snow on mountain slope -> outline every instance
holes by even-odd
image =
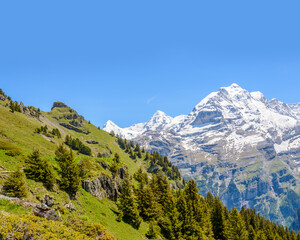
[[[111,121],[110,120],[106,122],[103,128],[103,130],[109,132],[113,131],[115,134],[128,139],[132,139],[142,134],[147,131],[157,131],[162,130],[166,128],[166,126],[172,125],[173,119],[173,118],[167,115],[163,112],[159,110],[150,118],[150,120],[144,123],[135,124],[127,128],[121,128],[119,127]],[[174,121],[178,121],[178,118],[174,120]]]
[[[210,94],[196,105],[188,115],[183,115],[173,118],[160,111],[156,112],[148,122],[136,124],[127,128],[120,128],[109,120],[103,128],[108,132],[113,131],[120,136],[137,142],[148,150],[157,151],[169,157],[173,163],[177,165],[185,179],[194,178],[197,182],[200,191],[203,195],[208,191],[219,195],[227,207],[235,207],[239,208],[244,205],[255,209],[263,215],[277,222],[288,226],[293,220],[292,215],[300,206],[300,103],[292,104],[287,104],[275,99],[267,100],[261,92],[249,92],[236,84],[226,87],[222,87],[216,92]]]
[[[221,88],[218,92],[214,92],[210,94],[194,107],[193,111],[187,115],[183,115],[173,118],[158,110],[147,123],[136,124],[127,128],[121,128],[109,121],[105,124],[104,129],[109,132],[112,131],[121,136],[130,139],[145,135],[145,132],[153,132],[157,131],[164,132],[171,132],[177,136],[185,139],[186,149],[196,149],[200,143],[211,144],[215,144],[221,139],[226,141],[225,145],[226,151],[233,150],[241,151],[248,145],[252,146],[261,142],[269,138],[279,146],[290,133],[290,129],[297,128],[299,125],[300,108],[292,107],[275,99],[268,101],[261,92],[254,92],[250,93],[236,84],[230,86]],[[292,145],[288,144],[284,144],[276,151],[289,151]],[[299,113],[294,110],[299,108]],[[213,133],[214,137],[210,137]]]

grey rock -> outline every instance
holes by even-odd
[[[59,102],[54,102],[53,104],[53,108],[52,106],[51,110],[55,108],[68,108],[68,106],[67,105],[63,103],[58,101]]]
[[[86,143],[91,144],[98,144],[100,143],[94,140],[87,140]]]
[[[128,174],[128,169],[126,167],[122,167],[120,168],[119,168],[118,172],[119,176],[121,179],[125,179]]]
[[[106,152],[101,155],[104,157],[111,157],[111,154],[110,154]]]
[[[121,183],[116,180],[109,177],[102,173],[99,177],[93,180],[85,180],[82,182],[82,186],[86,191],[90,193],[94,196],[101,200],[106,197],[111,200],[116,201],[117,201],[118,197],[120,193],[121,185]]]
[[[45,195],[44,200],[41,202],[43,203],[50,207],[50,208],[55,205],[53,198],[54,197],[48,196],[50,195]]]
[[[59,123],[60,125],[70,130],[71,130],[81,133],[87,134],[89,133],[83,130],[73,126],[67,123]]]
[[[157,173],[155,172],[159,171],[159,166],[155,165],[153,166],[150,167],[150,169],[149,167],[147,171],[150,173]]]
[[[64,207],[72,211],[76,211],[75,205],[71,202],[69,202],[65,204]]]
[[[45,218],[48,220],[52,220],[57,221],[59,218],[55,211],[56,210],[50,209],[51,210],[46,209],[48,210],[41,208],[35,208],[37,209],[33,209],[34,214],[37,216]]]

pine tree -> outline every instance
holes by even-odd
[[[42,181],[45,187],[51,190],[53,190],[53,188],[56,182],[56,179],[52,168],[44,159],[44,172]]]
[[[25,159],[26,167],[24,170],[25,174],[26,174],[27,178],[35,180],[40,181],[43,179],[43,174],[44,176],[43,169],[44,165],[42,159],[41,159],[39,150],[35,150]]]
[[[123,183],[122,189],[120,194],[118,207],[120,211],[123,215],[123,220],[128,223],[132,225],[134,227],[138,229],[141,223],[141,219],[138,211],[136,202],[135,197],[133,194],[132,187],[129,181],[130,180],[126,178]]]
[[[9,107],[12,113],[14,113],[15,109],[14,104],[11,100],[10,103]]]
[[[112,159],[118,163],[120,163],[120,156],[117,152],[116,154],[115,152],[114,159]]]
[[[186,227],[188,224],[187,207],[186,199],[185,198],[184,194],[182,190],[180,190],[176,205],[177,209],[179,213],[179,218],[178,216],[180,223],[181,221],[181,231],[184,236],[186,232],[187,232]]]
[[[134,179],[139,182],[140,185],[144,185],[148,184],[148,177],[147,173],[144,172],[142,167],[141,166],[135,174],[134,172]]]
[[[149,224],[149,229],[146,234],[146,237],[149,239],[155,239],[157,236],[157,234],[154,228],[154,223],[152,220]]]
[[[236,208],[233,208],[232,212],[230,213],[228,221],[226,225],[225,235],[227,240],[247,240],[248,238],[248,233],[245,226],[245,222],[244,221]]]
[[[81,180],[80,177],[80,171],[78,166],[74,160],[72,152],[65,149],[63,145],[61,144],[57,149],[55,153],[56,155],[56,160],[59,162],[61,175],[61,181],[60,185],[61,189],[66,191],[72,198],[75,197],[76,194],[80,187]]]
[[[140,149],[139,148],[137,155],[139,158],[142,158],[142,154]]]
[[[43,182],[45,186],[49,189],[53,189],[53,187],[56,181],[55,176],[51,167],[47,161],[48,160],[41,159],[40,153],[39,150],[34,150],[25,160],[26,167],[25,167],[24,171],[27,177],[27,178],[34,179],[32,180]]]
[[[135,148],[134,151],[136,152],[140,151],[140,147],[138,143],[137,143]]]
[[[256,240],[257,238],[256,233],[253,227],[252,226],[251,224],[249,227],[249,231],[248,240]]]
[[[261,230],[257,232],[257,240],[267,240],[267,239],[263,231],[261,231]]]
[[[169,239],[178,239],[181,235],[181,225],[179,219],[179,213],[176,207],[176,201],[174,196],[169,190],[165,199],[166,201],[166,205],[165,203],[164,210],[165,214],[163,216],[159,221],[161,226],[164,230],[164,231],[169,238],[167,237]]]
[[[137,194],[136,195],[137,197],[138,209],[142,218],[147,221],[150,220],[157,219],[160,214],[161,211],[155,197],[153,192],[149,185],[145,187],[144,188],[143,184],[140,184],[140,186],[138,190],[136,190]]]
[[[118,163],[114,160],[110,167],[110,171],[112,172],[113,178],[115,178],[117,173],[119,169]]]
[[[24,174],[22,173],[20,169],[17,169],[15,172],[11,173],[7,180],[5,182],[3,188],[5,195],[12,197],[23,198],[27,196],[27,188],[25,182]]]
[[[216,239],[225,240],[225,219],[223,206],[219,198],[217,198],[213,200],[213,206],[212,210],[211,219],[214,236]]]

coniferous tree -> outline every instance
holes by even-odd
[[[251,224],[249,227],[249,229],[248,240],[257,240],[256,232],[255,231],[253,227],[252,226]]]
[[[182,190],[180,190],[176,205],[177,209],[179,213],[179,217],[178,218],[181,224],[181,232],[183,236],[188,232],[186,231],[188,231],[186,227],[188,226],[187,205],[186,200],[184,194]]]
[[[260,229],[257,233],[257,240],[267,240],[267,239],[263,231],[261,230]]]
[[[184,191],[187,204],[187,209],[188,223],[186,227],[186,234],[187,236],[192,238],[198,236],[202,236],[209,235],[207,236],[209,239],[212,231],[210,226],[206,226],[210,223],[207,223],[208,219],[203,219],[204,215],[203,210],[200,204],[200,194],[199,196],[198,191],[195,180],[190,180],[187,184]],[[205,227],[205,229],[201,228]]]
[[[45,159],[44,161],[44,173],[42,181],[45,187],[51,190],[53,190],[53,188],[56,182],[56,179],[52,168]]]
[[[138,143],[137,143],[135,148],[134,151],[136,152],[140,151],[140,147]]]
[[[135,174],[134,172],[134,176],[135,180],[137,180],[138,181],[140,185],[144,185],[148,184],[148,176],[146,172],[144,172],[142,167],[141,166]]]
[[[117,164],[116,160],[114,160],[110,167],[110,171],[112,172],[113,178],[115,178],[117,173],[119,169],[118,162]]]
[[[39,150],[35,150],[25,159],[26,167],[24,170],[25,173],[27,177],[28,178],[39,181],[42,181],[43,175],[43,169],[44,165],[42,159],[41,159]]]
[[[27,188],[25,182],[24,174],[22,173],[20,169],[17,169],[16,171],[10,174],[8,178],[5,182],[3,188],[5,195],[12,197],[23,198],[27,196]]]
[[[159,224],[168,239],[179,239],[181,235],[181,225],[179,219],[179,213],[176,206],[176,201],[174,195],[169,191],[168,190],[165,200],[166,202],[164,206],[164,214],[159,220]]]
[[[135,197],[133,194],[132,186],[131,185],[128,178],[126,178],[123,183],[122,189],[120,194],[118,207],[120,211],[123,216],[123,221],[127,222],[136,228],[140,228],[139,227],[141,223],[141,219],[138,211],[136,202]]]
[[[248,233],[245,226],[245,223],[241,216],[236,208],[235,209],[234,207],[229,216],[228,223],[227,221],[225,233],[226,239],[231,240],[247,240],[248,238]]]
[[[137,192],[137,197],[138,209],[142,218],[147,221],[150,220],[157,219],[160,213],[160,209],[153,192],[151,188],[148,186],[146,186],[144,187],[143,183],[141,183],[139,189],[135,192]]]
[[[114,157],[114,161],[117,161],[115,162],[120,163],[120,155],[117,153],[115,153]]]
[[[154,223],[152,220],[149,224],[149,229],[146,234],[146,237],[149,239],[156,239],[157,235],[157,234],[154,228]]]
[[[41,158],[39,150],[34,150],[25,160],[26,167],[25,167],[24,171],[27,177],[36,181],[40,181],[41,182],[49,189],[53,189],[53,187],[56,181],[52,168],[47,161],[47,160]]]
[[[142,154],[140,149],[139,148],[137,155],[137,157],[142,158]]]
[[[12,113],[14,113],[15,109],[14,104],[11,100],[10,103],[9,107]]]
[[[80,171],[78,166],[73,157],[72,151],[69,151],[61,144],[57,149],[55,153],[56,155],[56,160],[59,162],[61,175],[61,181],[60,185],[61,189],[66,191],[71,197],[75,197],[76,194],[80,187],[81,180],[80,177]]]
[[[215,198],[213,201],[212,211],[211,215],[211,219],[214,236],[216,239],[225,240],[225,225],[226,227],[224,212],[223,206],[219,198]]]

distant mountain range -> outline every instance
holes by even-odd
[[[229,208],[247,206],[255,209],[263,215],[276,222],[290,226],[294,220],[295,213],[300,207],[300,103],[292,104],[287,104],[275,99],[267,100],[261,92],[249,92],[236,84],[230,86],[220,88],[218,92],[211,93],[199,103],[194,108],[188,115],[181,115],[173,118],[158,110],[148,122],[136,124],[126,128],[120,128],[111,121],[107,122],[103,129],[108,132],[114,131],[117,135],[137,142],[148,150],[157,151],[161,154],[167,155],[180,170],[185,179],[194,178],[197,182],[202,195],[209,191],[220,196],[224,204]]]

